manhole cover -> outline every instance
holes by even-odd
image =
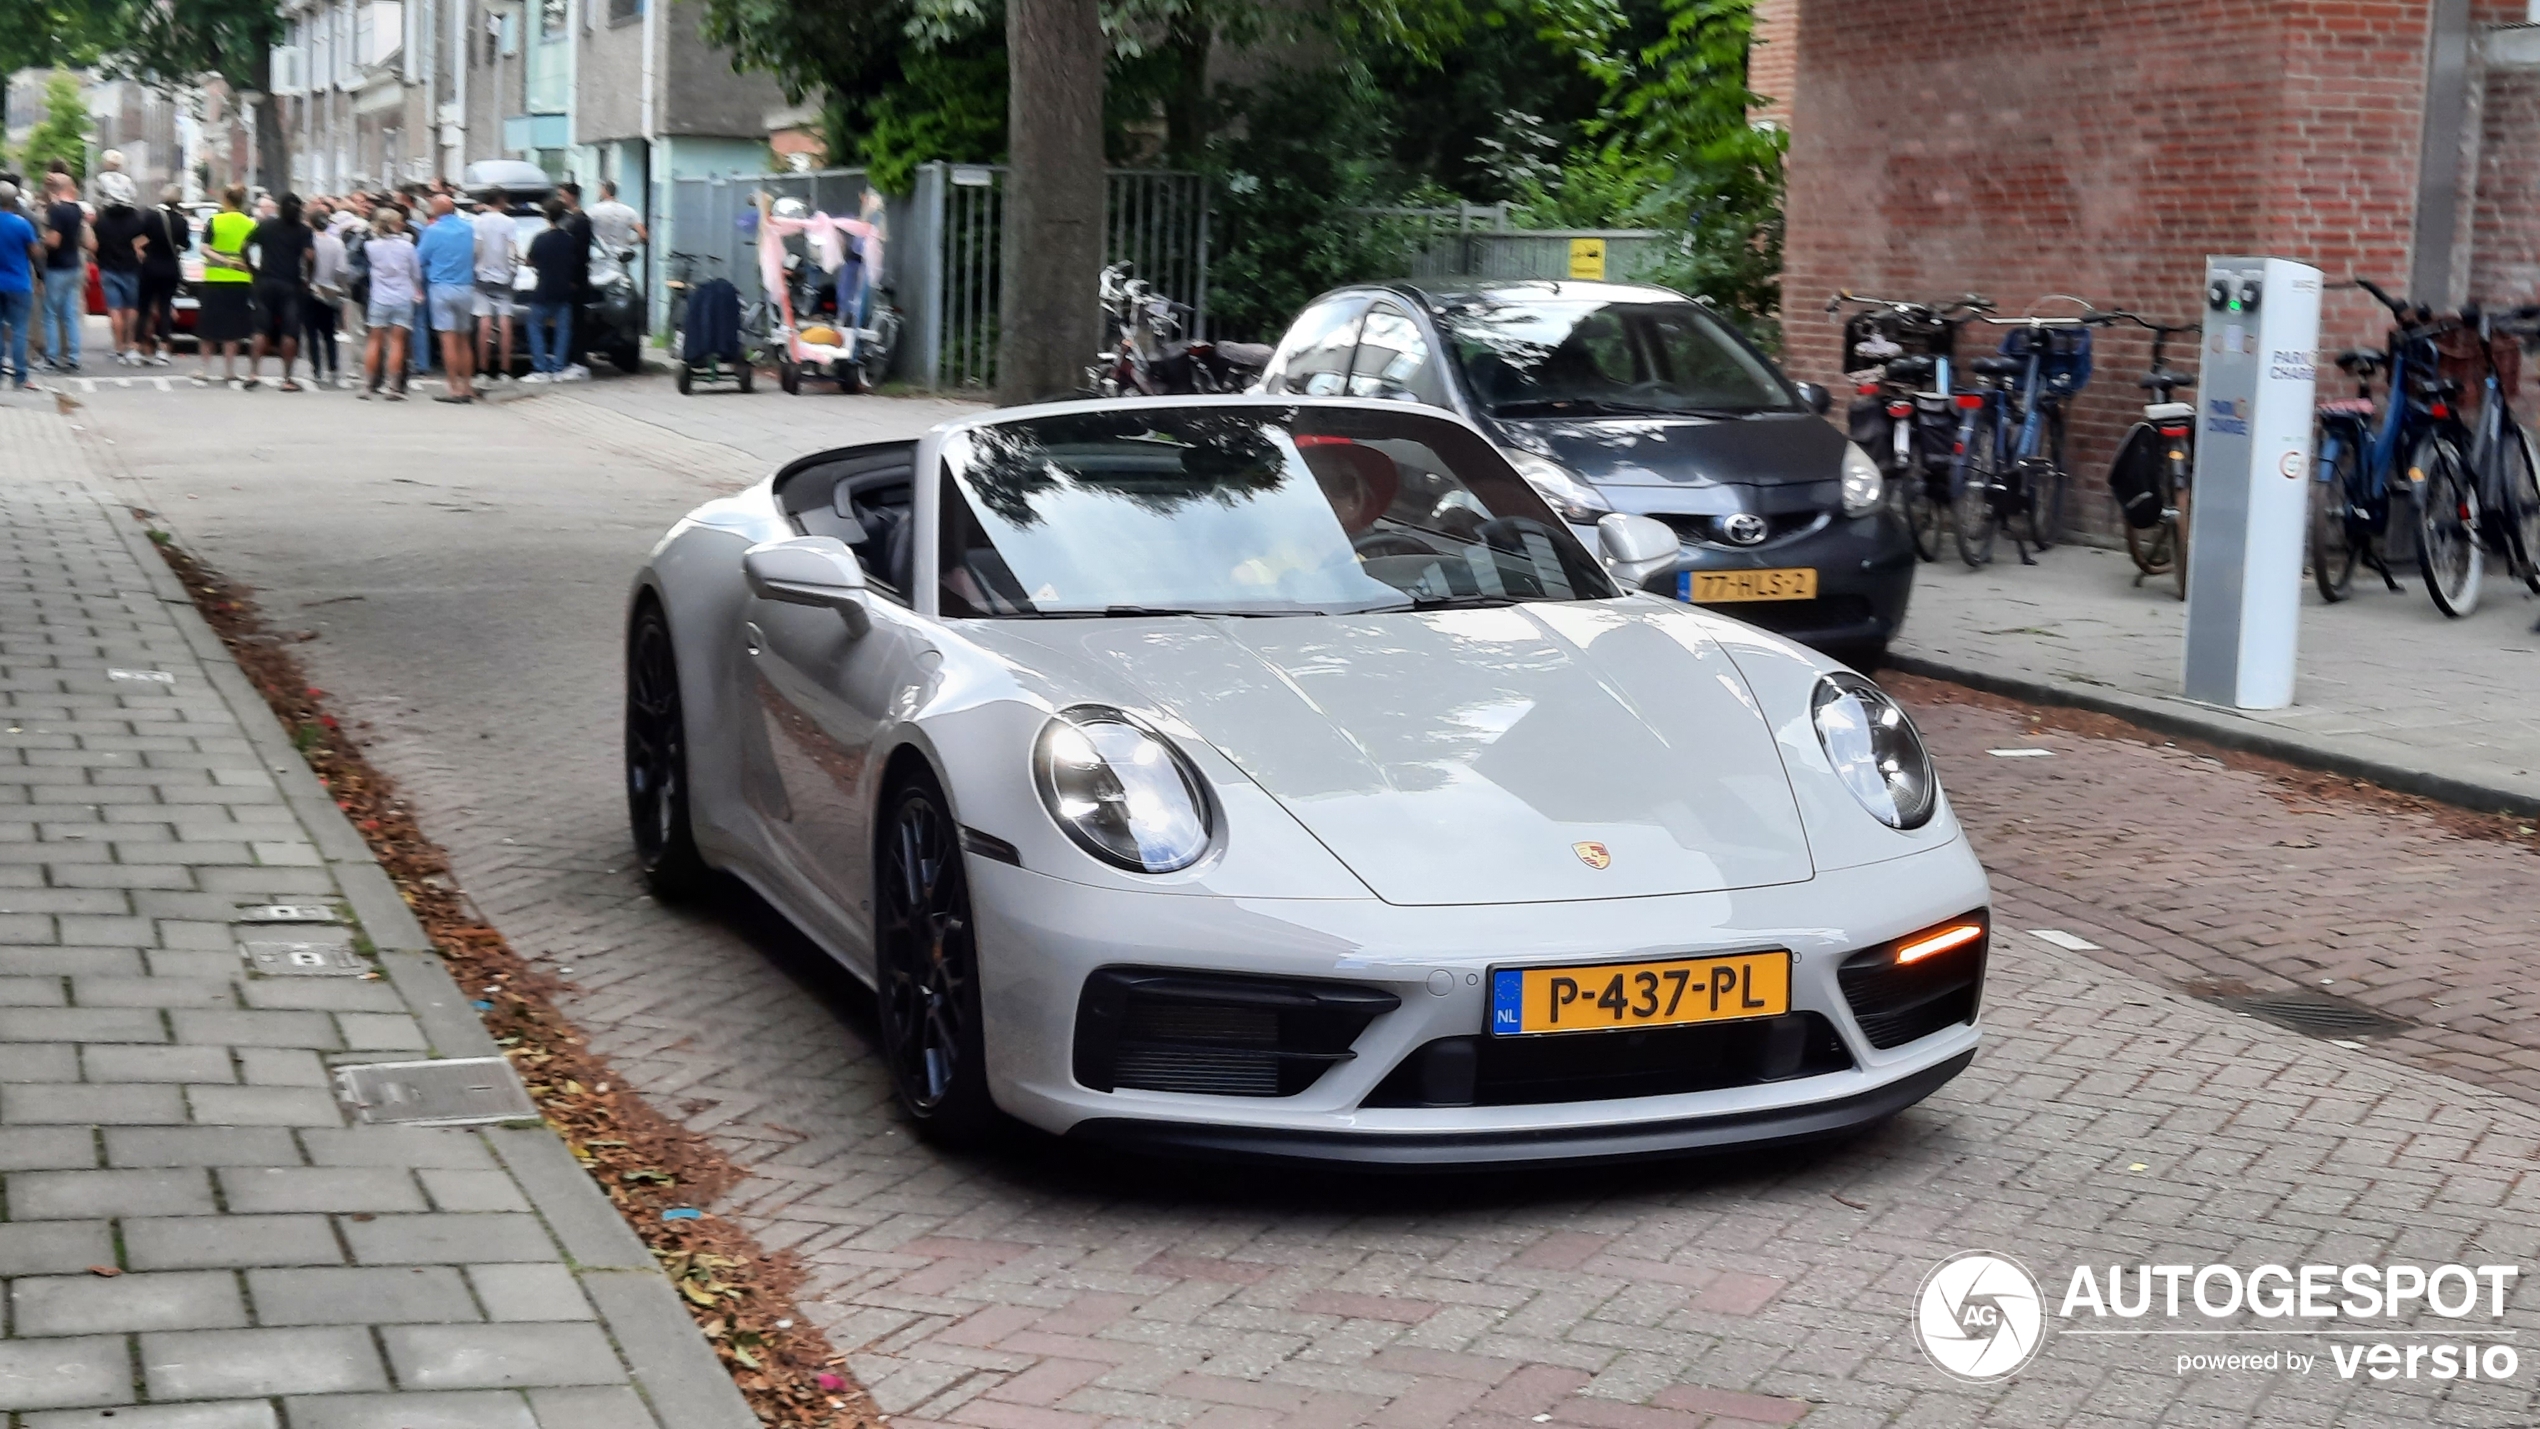
[[[341,921],[331,906],[317,904],[270,904],[240,906],[232,917],[234,922],[262,924],[287,924],[298,923],[335,924]]]
[[[335,1069],[339,1094],[363,1122],[450,1126],[537,1118],[539,1114],[507,1058],[495,1057],[343,1066]]]
[[[243,939],[237,946],[254,971],[271,976],[360,976],[371,971],[346,939],[326,940]]]
[[[2256,993],[2218,998],[2223,1005],[2308,1035],[2333,1038],[2386,1035],[2406,1030],[2411,1025],[2342,997],[2314,991],[2300,990],[2286,992]]]

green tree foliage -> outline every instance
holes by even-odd
[[[74,175],[85,180],[87,159],[86,141],[92,127],[77,80],[67,72],[55,71],[46,82],[44,116],[30,131],[19,159],[22,171],[34,179],[56,158],[65,161]]]

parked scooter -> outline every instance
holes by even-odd
[[[605,356],[623,372],[640,372],[647,319],[645,299],[633,273],[638,250],[628,246],[612,252],[594,244],[595,261],[591,268],[590,289],[576,316],[576,345]]]
[[[1087,391],[1098,396],[1228,393],[1243,391],[1256,384],[1273,350],[1266,344],[1189,341],[1183,338],[1183,315],[1191,309],[1156,292],[1145,280],[1132,276],[1133,264],[1124,261],[1107,266],[1101,274],[1100,299],[1107,317],[1118,335],[1115,344],[1101,353],[1085,373]]]

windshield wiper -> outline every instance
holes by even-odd
[[[1583,415],[1592,416],[1639,416],[1734,420],[1756,415],[1777,408],[1712,406],[1667,407],[1617,402],[1590,398],[1545,398],[1500,403],[1490,409],[1490,415],[1502,417]]]
[[[1191,616],[1220,616],[1240,618],[1268,617],[1304,612],[1221,609],[1133,604],[1112,604],[1099,609],[1039,609],[1032,613],[1042,618],[1125,618]]]
[[[1494,608],[1517,604],[1517,599],[1511,596],[1475,595],[1423,596],[1416,595],[1403,602],[1366,607],[1350,613],[1391,613],[1453,609]]]

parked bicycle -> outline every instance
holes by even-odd
[[[2114,311],[2105,315],[2139,325],[2153,335],[2149,367],[2136,381],[2151,397],[2119,446],[2107,479],[2122,518],[2128,553],[2139,569],[2134,583],[2139,587],[2146,577],[2171,575],[2179,598],[2185,599],[2194,453],[2194,404],[2175,400],[2174,389],[2195,383],[2194,376],[2165,365],[2166,345],[2174,335],[2199,331],[2196,327],[2158,324],[2128,312]]]
[[[1844,292],[1829,298],[1826,312],[1834,316],[1850,305],[1860,308],[1844,322],[1843,364],[1856,393],[1847,413],[1847,435],[1882,469],[1890,503],[1910,532],[1918,559],[1927,562],[1938,560],[1949,521],[1950,448],[1956,425],[1949,399],[1950,367],[1958,331],[1971,316],[1993,310],[1990,301],[1972,293],[1944,306]]]
[[[2529,433],[2514,413],[2497,354],[2497,339],[2519,340],[2527,349],[2540,339],[2540,305],[2519,307],[2499,317],[2470,306],[2460,314],[2464,330],[2476,337],[2482,365],[2479,414],[2471,429],[2468,459],[2479,497],[2480,533],[2487,551],[2504,561],[2506,571],[2540,594],[2540,468]]]
[[[2010,328],[1998,353],[1968,363],[1979,385],[1952,397],[1960,418],[1952,446],[1951,501],[1955,542],[1961,557],[1971,568],[1990,562],[1998,532],[2009,531],[2023,564],[2035,564],[2031,551],[2049,548],[2061,535],[2069,479],[2063,464],[2066,416],[2071,401],[2087,384],[2091,375],[2092,329],[2116,319],[2087,310],[2081,317],[1978,317],[1974,321]]]
[[[2461,450],[2461,427],[2450,405],[2460,385],[2440,377],[2435,339],[2454,325],[2434,318],[2431,310],[2396,299],[2366,278],[2353,281],[2392,312],[2394,323],[2385,350],[2349,349],[2335,363],[2357,382],[2357,396],[2319,404],[2312,508],[2311,571],[2325,601],[2346,600],[2358,563],[2378,573],[2392,592],[2404,590],[2390,566],[2389,540],[2400,501],[2414,503],[2419,565],[2439,609],[2461,614],[2484,569],[2474,537],[2476,497]],[[2374,378],[2386,379],[2387,401],[2372,399]]]

